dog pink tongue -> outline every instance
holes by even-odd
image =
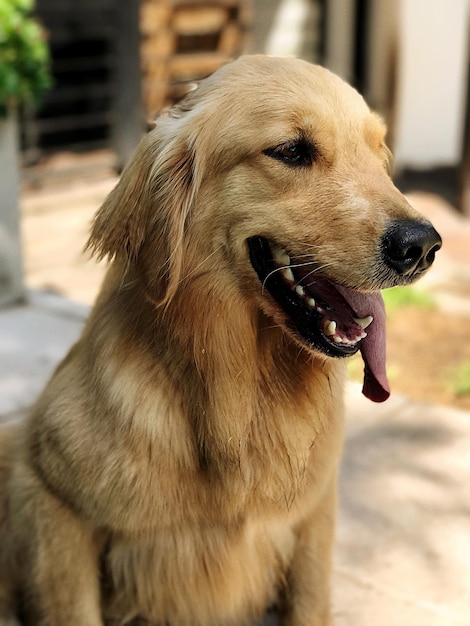
[[[380,292],[368,293],[361,293],[336,285],[338,290],[358,317],[365,317],[372,314],[373,321],[366,329],[367,337],[360,342],[360,349],[364,364],[364,380],[362,392],[366,397],[375,402],[383,402],[391,395],[386,373],[386,319],[384,303]]]

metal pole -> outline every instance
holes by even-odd
[[[118,160],[118,166],[121,170],[129,160],[137,145],[142,135],[144,124],[141,89],[140,32],[140,0],[116,0],[116,16],[117,36],[115,40],[116,50],[116,66],[115,70],[116,80],[116,115],[113,131],[113,141]]]
[[[21,300],[24,296],[20,229],[19,194],[19,164],[17,126],[16,112],[11,110],[5,118],[0,118],[0,187],[1,191],[0,198],[0,306]]]

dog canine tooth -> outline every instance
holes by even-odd
[[[303,287],[301,285],[297,285],[295,288],[295,291],[298,295],[303,297],[305,295],[305,291]]]
[[[373,317],[369,315],[363,318],[354,318],[355,323],[359,325],[362,329],[366,329],[371,323],[373,321]]]
[[[274,261],[280,265],[290,265],[290,257],[287,253],[285,249],[275,246],[276,247],[272,247],[272,253]]]
[[[326,320],[324,326],[324,331],[327,336],[331,336],[335,335],[337,325],[335,321]]]
[[[281,271],[282,276],[289,282],[294,282],[294,275],[291,269],[289,268],[283,268]]]

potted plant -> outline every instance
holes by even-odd
[[[32,16],[33,0],[0,0],[0,191],[0,305],[19,299],[23,296],[21,255],[19,231],[18,198],[19,179],[18,170],[17,129],[17,112],[23,106],[36,105],[42,93],[50,86],[49,53],[43,30]]]

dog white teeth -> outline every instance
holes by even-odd
[[[293,282],[294,280],[294,275],[291,269],[289,268],[285,268],[281,270],[281,272],[282,276],[289,282]]]
[[[324,326],[324,331],[325,335],[330,336],[336,335],[335,334],[337,326],[336,321],[332,321],[326,320]]]
[[[354,318],[355,323],[359,325],[362,329],[366,329],[371,323],[373,321],[373,317],[369,315],[369,316],[362,318]]]
[[[297,285],[295,288],[296,293],[300,296],[302,297],[305,295],[305,291],[303,287],[301,285]]]
[[[312,298],[308,298],[307,301],[307,305],[312,308],[315,308],[316,303],[314,299]]]
[[[290,257],[287,253],[283,248],[276,247],[272,247],[272,252],[273,258],[276,263],[280,265],[289,265],[290,263]]]

